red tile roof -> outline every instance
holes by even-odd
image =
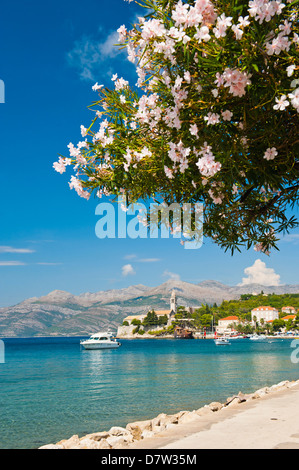
[[[221,318],[219,321],[225,320],[223,321],[233,320],[237,320],[238,322],[239,318],[236,316],[227,316],[229,317]]]
[[[288,315],[284,317],[283,316],[282,320],[287,320],[292,319],[292,320],[296,318],[296,315]]]
[[[277,310],[277,309],[270,306],[259,306],[261,307],[254,308],[253,311],[257,311],[272,310]]]

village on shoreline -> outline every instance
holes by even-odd
[[[151,310],[146,313],[135,315],[130,315],[124,318],[122,325],[118,327],[117,337],[121,339],[142,339],[157,338],[164,339],[179,338],[208,339],[225,336],[234,337],[248,337],[254,334],[263,334],[264,336],[295,337],[299,335],[299,309],[293,306],[283,305],[280,309],[275,307],[262,305],[253,308],[244,316],[244,308],[241,317],[234,314],[215,319],[214,311],[216,303],[212,308],[208,306],[194,307],[177,306],[177,293],[173,290],[170,297],[170,310]],[[241,296],[240,302],[244,302],[257,293]],[[258,295],[264,300],[265,294]]]

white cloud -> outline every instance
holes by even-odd
[[[133,260],[133,258],[135,262],[145,263],[149,263],[156,262],[160,261],[160,258],[137,258],[137,255],[135,254],[129,254],[124,256],[124,259],[129,260]]]
[[[82,80],[90,80],[97,81],[102,77],[112,75],[111,64],[111,60],[116,57],[124,51],[117,47],[118,39],[118,33],[114,31],[108,34],[105,39],[89,36],[90,37],[85,36],[75,42],[72,50],[67,55],[67,60],[69,65],[77,69]]]
[[[166,269],[163,273],[163,277],[167,277],[169,279],[177,281],[180,281],[180,275],[176,273],[171,272],[167,270]]]
[[[254,283],[266,286],[276,286],[280,285],[280,275],[275,273],[275,270],[272,268],[267,268],[265,263],[259,259],[257,259],[252,266],[245,268],[244,273],[248,276],[243,278],[242,279],[242,283],[239,284],[239,286],[249,285]]]
[[[38,262],[37,264],[39,265],[52,266],[62,265],[62,263],[58,262]]]
[[[118,39],[119,35],[118,35],[117,31],[112,31],[107,37],[105,41],[98,44],[99,50],[100,51],[102,60],[104,60],[108,58],[114,57],[120,53],[120,49],[118,47],[117,49]]]
[[[136,274],[134,269],[133,268],[131,264],[127,264],[122,267],[122,275],[125,276],[132,275]]]
[[[146,263],[157,262],[161,260],[158,258],[143,258],[141,259],[135,260],[139,262]]]
[[[0,253],[31,253],[35,252],[35,250],[23,248],[16,248],[9,246],[0,246]]]
[[[299,234],[294,234],[288,234],[283,237],[282,238],[280,241],[289,243],[298,244],[299,242]]]
[[[127,254],[129,255],[125,255],[124,258],[125,259],[133,259],[137,257],[137,255],[135,254]]]
[[[0,261],[0,266],[22,266],[27,264],[22,262],[16,261]]]

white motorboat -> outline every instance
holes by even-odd
[[[248,339],[255,341],[265,340],[266,338],[266,336],[264,335],[259,335],[255,334],[253,335]]]
[[[121,344],[115,337],[112,332],[107,331],[109,332],[99,332],[91,335],[88,339],[80,341],[80,345],[85,349],[115,349],[122,345]]]
[[[216,338],[214,341],[216,345],[229,345],[231,344],[228,339],[224,337],[219,337],[221,338]]]

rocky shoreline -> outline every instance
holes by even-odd
[[[127,424],[126,428],[114,426],[108,431],[95,432],[81,437],[74,435],[68,439],[61,440],[55,444],[50,444],[42,446],[38,449],[129,449],[145,440],[148,442],[153,438],[157,438],[168,430],[174,430],[179,431],[181,426],[191,425],[196,423],[225,409],[237,407],[242,407],[242,404],[255,401],[284,390],[290,389],[295,386],[299,385],[299,380],[295,381],[290,381],[286,380],[270,387],[264,387],[252,393],[246,394],[241,392],[226,399],[225,403],[213,402],[196,410],[190,411],[181,411],[172,415],[161,413],[157,417],[143,421],[138,421]]]

